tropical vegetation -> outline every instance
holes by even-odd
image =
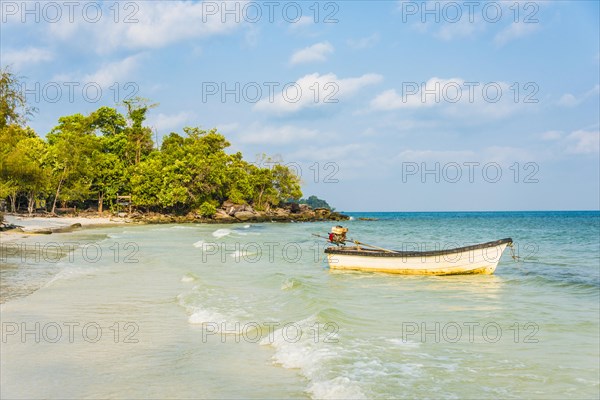
[[[300,179],[286,165],[269,163],[270,159],[263,154],[257,163],[246,162],[240,152],[226,152],[231,143],[215,129],[205,130],[198,127],[186,127],[181,134],[173,132],[164,137],[160,146],[152,140],[153,132],[146,122],[148,111],[155,106],[146,99],[134,98],[124,101],[120,108],[103,106],[86,115],[78,113],[58,118],[58,124],[42,137],[25,124],[36,110],[28,106],[20,87],[20,78],[8,69],[0,69],[0,200],[6,200],[7,208],[13,212],[26,207],[29,213],[35,212],[36,205],[45,203],[48,211],[54,213],[58,207],[85,206],[94,203],[99,211],[115,207],[118,195],[129,195],[137,210],[179,213],[195,211],[204,216],[211,216],[224,201],[229,200],[237,204],[251,204],[255,210],[267,210],[281,203],[301,199]]]

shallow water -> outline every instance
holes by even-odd
[[[480,398],[485,396],[508,398],[594,398],[599,396],[600,212],[528,213],[406,213],[352,214],[355,219],[346,223],[353,238],[387,247],[432,249],[512,237],[522,262],[514,263],[507,249],[494,276],[409,277],[329,271],[322,257],[323,244],[309,234],[327,232],[332,223],[276,224],[122,226],[30,239],[24,244],[43,248],[51,240],[65,252],[34,258],[5,247],[2,269],[2,355],[0,377],[2,398],[202,398],[291,397],[336,398],[378,398],[399,397]],[[380,221],[358,221],[361,216],[376,217]]]

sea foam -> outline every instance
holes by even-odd
[[[231,229],[223,228],[224,229],[219,229],[213,232],[212,235],[213,237],[220,238],[224,237],[231,234],[232,232],[232,230]]]
[[[357,383],[346,377],[338,376],[328,379],[330,373],[329,366],[339,361],[340,349],[334,343],[330,343],[323,337],[314,336],[324,332],[324,327],[317,320],[315,315],[292,324],[287,324],[261,340],[260,345],[270,345],[275,348],[275,353],[272,358],[274,364],[279,365],[287,369],[299,369],[302,375],[311,382],[306,390],[313,398],[324,399],[344,399],[348,398],[361,399],[366,397]],[[298,331],[302,334],[297,338]],[[292,329],[285,328],[293,325]]]

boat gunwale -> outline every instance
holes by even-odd
[[[499,240],[451,249],[443,250],[417,251],[401,251],[393,250],[392,252],[380,250],[366,249],[362,249],[360,250],[342,247],[329,247],[324,250],[325,254],[359,256],[374,257],[424,257],[441,256],[449,254],[453,254],[495,247],[505,244],[512,244],[513,242],[512,238],[505,238]]]

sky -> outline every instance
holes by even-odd
[[[264,153],[291,167],[302,177],[304,196],[317,195],[341,211],[600,210],[600,42],[600,9],[597,1],[418,1],[307,1],[287,2],[179,1],[29,2],[1,0],[0,5],[0,64],[22,77],[27,101],[39,111],[28,124],[42,137],[56,125],[59,116],[92,112],[100,106],[114,106],[135,95],[159,104],[147,117],[157,140],[186,126],[218,129],[231,143],[230,152],[241,151],[249,162]]]

